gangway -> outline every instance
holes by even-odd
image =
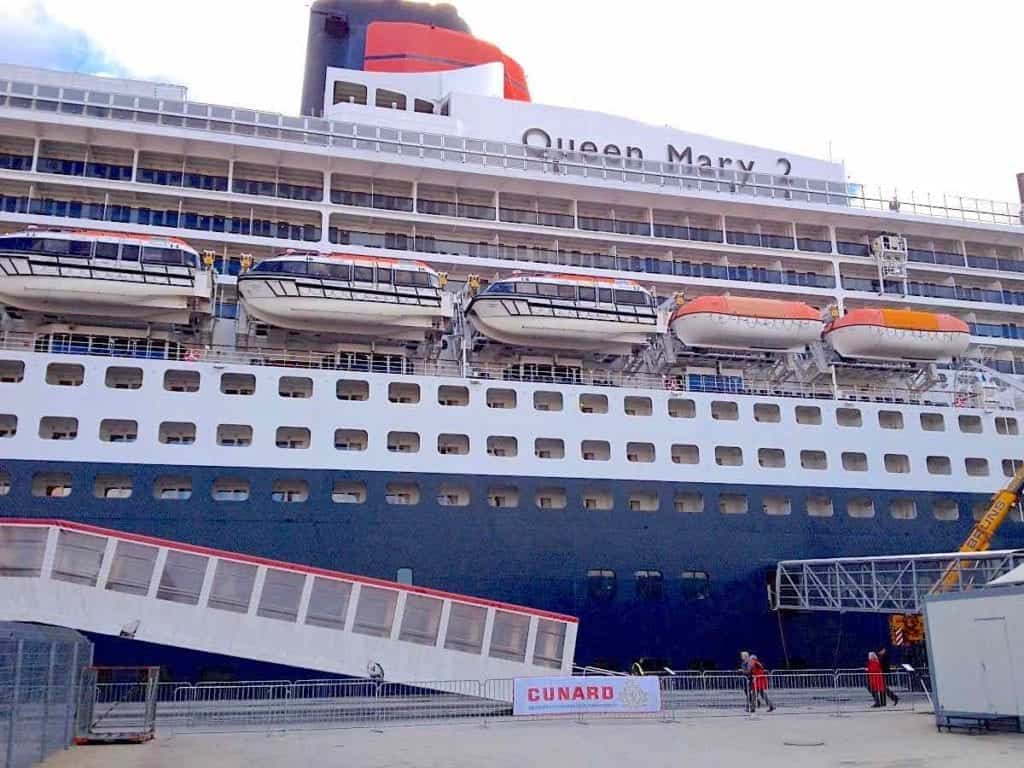
[[[1024,550],[993,551],[935,554],[793,560],[779,562],[776,569],[774,608],[781,610],[851,612],[894,614],[921,614],[925,597],[939,592],[964,591],[980,587],[1024,564]]]
[[[238,554],[60,520],[0,519],[0,620],[34,622],[355,677],[376,677],[398,682],[480,680],[572,673],[578,620],[574,617],[424,588]],[[445,683],[421,685],[446,690]]]

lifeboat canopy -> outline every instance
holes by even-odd
[[[829,324],[824,333],[825,339],[842,357],[885,360],[934,361],[948,359],[962,355],[969,347],[970,331],[966,322],[947,314],[889,308],[876,309],[862,308],[853,310]]]
[[[752,351],[798,351],[819,339],[823,323],[818,310],[803,302],[773,299],[726,296],[703,296],[687,302],[674,311],[668,324],[676,338],[687,346]]]
[[[352,337],[420,341],[430,333],[440,330],[452,315],[451,297],[444,291],[440,275],[424,263],[339,253],[290,252],[262,261],[238,278],[238,292],[248,315],[264,322],[284,329],[338,334]]]
[[[620,353],[647,343],[649,336],[663,333],[665,325],[654,295],[636,281],[561,274],[515,276],[494,281],[472,299],[466,310],[474,325],[484,336],[501,343],[526,347]]]

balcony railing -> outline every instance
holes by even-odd
[[[656,187],[675,192],[707,192],[729,196],[815,204],[962,221],[1022,226],[1022,213],[1020,204],[948,195],[932,196],[891,192],[847,182],[818,180],[594,154],[549,150],[524,145],[308,117],[290,117],[275,113],[190,102],[159,99],[15,81],[0,81],[0,110],[23,110],[100,120],[184,129],[223,135],[247,137],[320,148],[332,148],[399,156],[410,161],[422,160],[566,177],[585,178],[604,183]]]

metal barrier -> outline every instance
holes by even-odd
[[[411,683],[358,680],[308,680],[291,683],[279,681],[208,684],[164,684],[157,712],[157,726],[185,732],[280,731],[451,722],[474,720],[485,722],[512,718],[513,679],[495,679],[480,681],[430,681]],[[753,714],[765,712],[770,703],[776,713],[813,713],[839,715],[871,709],[874,703],[865,670],[773,671]],[[673,720],[682,717],[750,715],[751,693],[747,677],[738,672],[680,672],[659,677],[662,700],[661,711],[655,714],[581,714],[553,716],[580,720],[630,718]],[[896,695],[899,709],[910,710],[927,704],[927,697],[917,680],[909,672],[899,671],[885,674],[886,688]],[[550,715],[515,719],[550,720]]]
[[[154,737],[159,667],[90,667],[82,671],[81,691],[76,722],[75,743],[141,743]]]
[[[24,625],[0,622],[0,768],[25,768],[70,745],[74,735],[74,726],[81,672],[92,661],[92,646],[86,638],[76,632],[59,628]]]

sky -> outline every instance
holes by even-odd
[[[1017,197],[1015,173],[1024,170],[1024,61],[1019,40],[1024,26],[1024,3],[1014,0],[867,0],[842,3],[818,0],[453,0],[476,35],[499,45],[526,68],[534,101],[613,113],[660,125],[842,162],[852,180],[867,185],[1014,201]],[[301,89],[309,0],[0,0],[0,61],[185,84],[196,100],[297,114]]]

